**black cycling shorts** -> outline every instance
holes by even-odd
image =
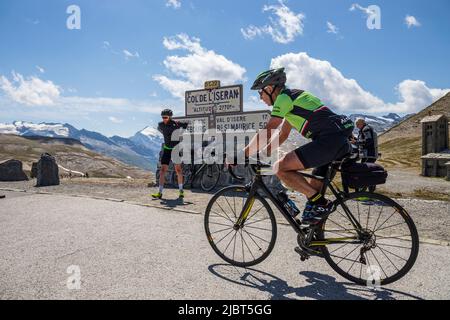
[[[171,160],[172,156],[172,150],[169,150],[163,149],[161,159],[161,165],[170,165]]]
[[[315,168],[313,174],[319,176],[325,176],[328,168],[331,162],[342,159],[351,152],[351,146],[347,136],[339,134],[332,134],[334,135],[319,136],[311,142],[294,151],[306,169]]]

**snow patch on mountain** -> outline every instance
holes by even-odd
[[[16,121],[11,124],[0,124],[0,133],[9,134],[14,134],[24,136],[35,136],[56,137],[69,138],[69,128],[68,128],[61,124],[46,123],[42,123],[36,124],[30,122]]]

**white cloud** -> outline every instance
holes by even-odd
[[[44,74],[45,73],[45,69],[37,65],[36,64],[36,68],[40,73]]]
[[[416,17],[409,15],[408,14],[405,18],[405,24],[406,24],[408,28],[416,27],[420,27],[421,25],[421,24],[416,18]]]
[[[294,41],[296,37],[303,34],[305,15],[302,13],[295,14],[290,8],[286,6],[283,0],[279,0],[279,5],[265,5],[263,8],[263,12],[268,12],[272,14],[269,18],[270,22],[269,24],[259,27],[251,25],[246,28],[242,28],[241,31],[245,39],[250,40],[258,36],[262,36],[266,34],[271,36],[276,43],[286,44]]]
[[[32,76],[25,78],[20,74],[12,72],[12,79],[11,81],[3,75],[0,78],[0,88],[6,95],[10,99],[15,102],[29,106],[39,106],[46,105],[50,106],[55,104],[56,100],[60,97],[60,88],[51,81],[46,81],[34,76]]]
[[[396,88],[399,98],[399,102],[395,103],[388,103],[364,89],[358,84],[356,80],[347,78],[329,62],[312,58],[302,51],[301,53],[290,53],[272,59],[271,67],[285,67],[288,77],[288,85],[301,89],[307,90],[317,95],[327,104],[341,112],[359,112],[379,114],[387,112],[408,113],[416,112],[426,107],[450,91],[450,89],[439,89],[429,88],[425,82],[417,80],[406,80],[401,82]]]
[[[164,64],[168,72],[177,78],[171,78],[164,75],[154,75],[153,79],[174,96],[184,100],[185,91],[195,89],[201,88],[206,80],[221,80],[223,85],[233,84],[239,81],[243,81],[246,69],[235,63],[223,56],[205,48],[201,44],[200,39],[183,34],[169,38],[164,38],[163,45],[169,50],[183,50],[188,52],[183,56],[174,55],[166,57]]]
[[[339,31],[338,27],[331,23],[332,22],[327,21],[327,32],[329,33],[338,34],[339,32]]]
[[[116,124],[119,124],[123,123],[123,120],[117,118],[113,116],[111,116],[107,118],[112,122]]]
[[[126,60],[134,58],[140,58],[140,56],[138,52],[135,52],[134,54],[129,51],[130,50],[124,49],[123,52],[124,55]]]
[[[167,7],[171,7],[175,9],[179,9],[181,6],[181,1],[179,0],[167,0],[166,3],[166,5]]]
[[[349,10],[352,11],[358,10],[362,11],[365,15],[370,16],[374,13],[368,8],[370,7],[363,7],[360,5],[356,3],[353,3]]]

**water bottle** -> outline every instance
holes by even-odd
[[[296,216],[300,214],[300,211],[294,202],[290,199],[289,198],[285,192],[281,191],[278,195],[278,199],[282,202],[285,209],[289,212],[291,216],[295,218]]]

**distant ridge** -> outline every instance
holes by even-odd
[[[422,150],[422,127],[421,120],[427,116],[441,114],[446,115],[450,120],[450,93],[449,93],[418,113],[410,117],[396,125],[379,136],[379,149],[382,154],[381,163],[387,167],[398,167],[414,171],[420,174]]]
[[[380,135],[379,140],[381,144],[388,141],[394,139],[401,137],[406,137],[410,138],[415,137],[421,137],[421,125],[420,121],[427,116],[431,114],[432,115],[445,114],[450,120],[450,92],[429,106],[418,113],[402,121],[385,132]]]

